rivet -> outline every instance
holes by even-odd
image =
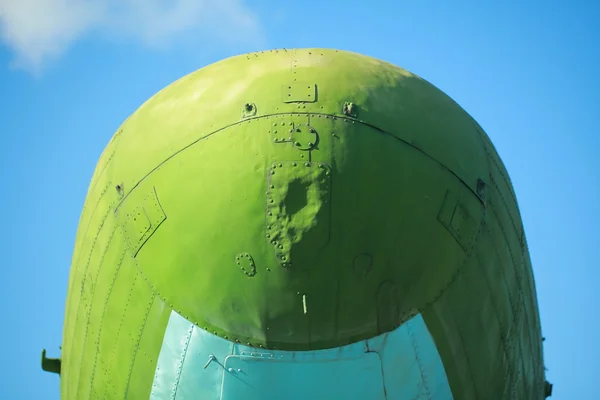
[[[275,135],[277,133],[279,132],[276,130],[274,130]]]
[[[233,372],[233,368],[228,368],[228,372],[232,373]]]
[[[278,164],[279,167],[283,167],[282,166],[281,162],[280,164]]]
[[[277,126],[277,125],[276,121],[274,124],[273,122],[273,126]]]
[[[313,146],[313,144],[314,143],[310,142],[308,144],[309,147]]]
[[[293,143],[295,144],[295,146],[299,147],[302,145],[300,144],[302,143],[298,142]]]
[[[294,166],[297,166],[297,163],[295,162],[291,164]]]
[[[270,185],[271,190],[272,189],[276,187],[274,185]]]
[[[304,165],[307,167],[309,166],[309,163],[307,162],[306,161]]]

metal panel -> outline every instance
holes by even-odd
[[[247,400],[280,399],[369,399],[376,400],[385,398],[380,356],[376,353],[370,352],[347,358],[334,359],[335,364],[322,360],[303,360],[299,361],[292,359],[285,360],[250,356],[230,356],[226,358],[221,400],[234,400],[243,399]]]
[[[127,243],[132,254],[135,257],[144,244],[152,235],[158,227],[166,218],[166,216],[160,204],[154,188],[153,190],[145,196],[141,204],[134,207],[132,211],[127,212],[125,220],[122,225],[123,230]]]
[[[288,351],[261,349],[234,343],[219,337],[191,323],[173,310],[161,350],[154,380],[151,398],[223,400],[282,399],[378,399],[449,400],[453,398],[443,365],[435,344],[421,315],[417,315],[395,330],[370,339],[331,349],[303,351]]]
[[[444,202],[438,215],[438,219],[448,230],[465,251],[472,242],[478,227],[478,223],[469,213],[466,208],[456,197],[452,192],[448,191],[444,200]]]
[[[272,164],[268,174],[267,208],[266,223],[267,239],[274,249],[278,260],[283,267],[291,267],[294,250],[301,251],[300,245],[307,244],[314,250],[326,244],[329,238],[329,199],[331,195],[331,171],[329,166],[323,163],[299,162],[277,162]],[[319,224],[314,223],[318,218]]]
[[[285,103],[298,102],[316,102],[316,85],[314,84],[302,82],[293,82],[288,85],[284,86],[282,92],[283,96],[283,100]]]

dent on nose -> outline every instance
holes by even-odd
[[[153,287],[185,317],[221,337],[259,347],[301,350],[329,348],[364,340],[395,329],[436,299],[452,280],[469,251],[484,212],[477,191],[477,167],[488,165],[472,121],[460,108],[432,86],[393,67],[377,64],[382,74],[372,75],[372,64],[361,82],[343,75],[330,82],[320,64],[311,67],[321,71],[307,90],[295,84],[282,87],[283,93],[294,97],[289,109],[277,104],[282,93],[276,90],[265,94],[264,104],[252,98],[257,87],[270,87],[274,83],[265,77],[243,84],[248,98],[239,104],[256,103],[251,119],[243,108],[242,123],[229,124],[171,156],[129,194],[122,207],[124,213],[150,200],[142,195],[152,190],[166,217],[157,230],[154,222],[135,244],[137,265]],[[319,99],[301,100],[310,92],[319,94]],[[333,97],[345,98],[341,103],[329,102]],[[294,112],[300,104],[308,111]],[[216,125],[217,115],[209,117]]]

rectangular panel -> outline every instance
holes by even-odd
[[[135,257],[142,247],[166,218],[166,216],[158,199],[155,188],[153,188],[143,199],[140,203],[135,204],[135,198],[129,197],[121,206],[118,211],[119,219],[128,245],[132,255]]]
[[[315,84],[300,82],[294,82],[284,86],[282,89],[283,101],[287,103],[296,102],[316,102],[316,86]]]
[[[380,356],[376,353],[368,352],[355,358],[339,359],[334,362],[327,360],[280,360],[268,358],[245,356],[230,356],[226,357],[221,400],[232,400],[243,399],[247,400],[278,399],[287,399],[292,392],[297,399],[367,399],[376,400],[385,398]]]

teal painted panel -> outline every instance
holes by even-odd
[[[444,368],[436,347],[421,315],[417,315],[395,330],[371,339],[336,348],[312,351],[287,351],[258,349],[230,342],[192,324],[176,312],[172,312],[160,353],[150,398],[178,400],[191,399],[237,400],[268,399],[330,399],[334,398],[355,399],[372,399],[453,400]]]
[[[363,353],[350,352],[337,359],[326,360],[316,356],[313,360],[299,360],[289,357],[282,359],[260,356],[227,356],[225,364],[221,400],[305,399],[360,399],[385,400],[381,362],[378,353]]]
[[[150,399],[162,400],[167,399],[175,399],[176,397],[182,371],[194,327],[195,326],[175,312],[172,312],[166,330],[158,361],[150,397]]]
[[[386,390],[388,399],[435,400],[452,400],[453,398],[445,371],[437,349],[422,317],[418,314],[395,330],[366,341],[370,351],[375,351],[380,355],[383,367]]]
[[[221,390],[225,357],[233,352],[234,344],[215,335],[211,334],[200,328],[194,327],[180,379],[176,399],[219,399],[218,395]],[[174,317],[183,318],[178,314],[174,313]]]

